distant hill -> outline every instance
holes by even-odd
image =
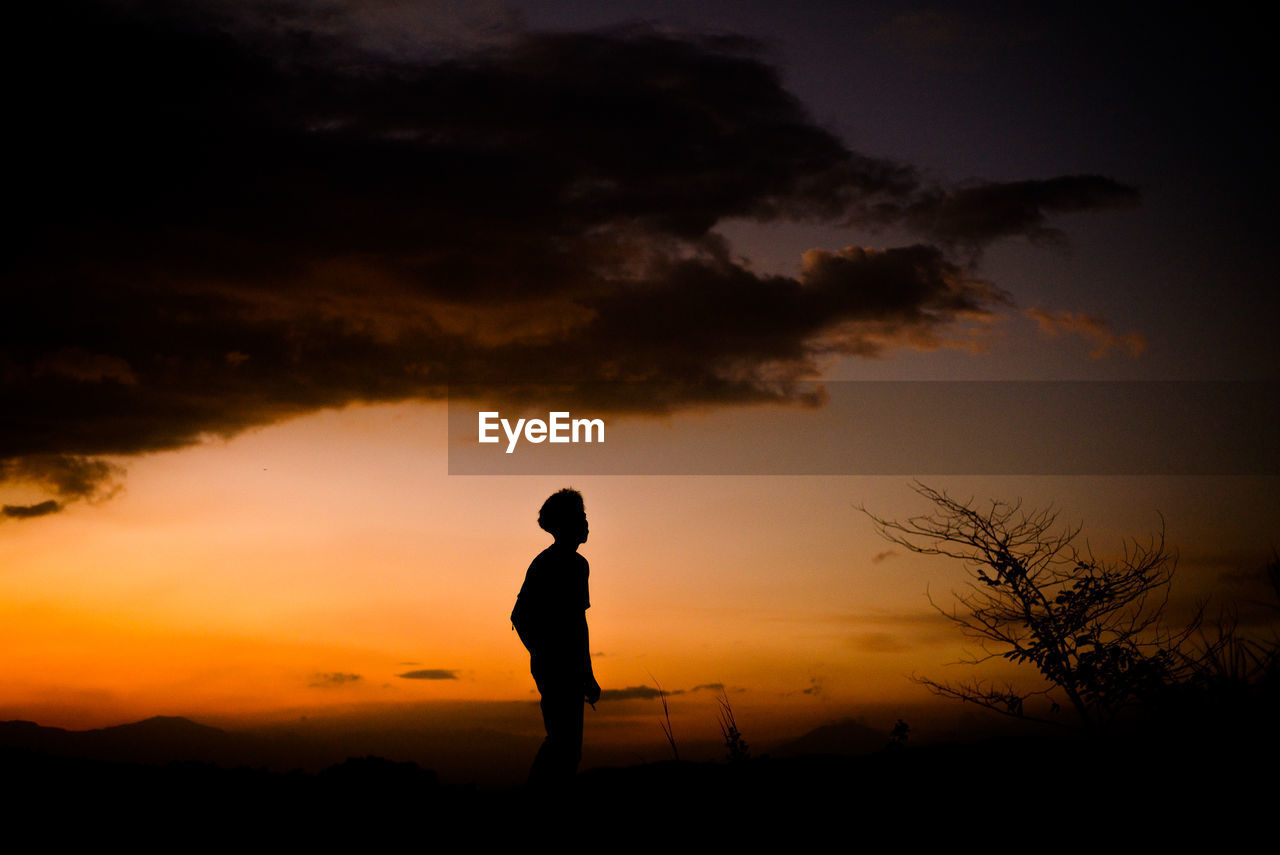
[[[316,772],[351,758],[371,755],[412,762],[445,775],[451,782],[505,785],[522,781],[542,740],[483,728],[447,730],[357,726],[310,731],[285,725],[247,732],[229,732],[181,717],[159,716],[132,723],[82,731],[42,726],[29,721],[0,722],[0,752],[30,752],[47,757],[101,762],[158,765],[173,763],[203,763],[228,768],[246,766],[284,772],[296,769]]]
[[[176,762],[206,763],[229,768],[237,766],[266,767],[282,772],[294,769],[319,770],[352,757],[375,755],[412,762],[441,773],[447,780],[500,786],[521,781],[541,740],[483,728],[449,731],[359,727],[319,731],[283,726],[248,732],[229,732],[181,717],[157,716],[137,722],[82,731],[43,726],[27,721],[0,722],[0,750],[25,750],[52,757],[74,758],[105,762],[159,765]],[[819,727],[785,743],[772,745],[759,753],[778,757],[821,755],[856,757],[881,751],[889,741],[886,733],[856,719],[847,719]],[[719,758],[724,752],[720,744],[694,745],[681,745],[682,754],[694,758]],[[626,755],[595,752],[596,763],[627,765]]]
[[[111,762],[160,763],[176,762],[200,762],[228,765],[247,763],[257,752],[257,739],[235,735],[180,717],[157,716],[139,722],[82,731],[73,731],[52,727],[44,727],[28,721],[0,722],[0,748],[23,749],[53,756],[83,758]]]
[[[844,719],[812,730],[793,740],[774,747],[769,753],[779,756],[820,755],[860,756],[877,752],[885,748],[889,741],[887,732],[870,727],[861,719]]]

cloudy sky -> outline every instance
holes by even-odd
[[[546,541],[532,522],[543,497],[570,482],[584,491],[591,523],[593,645],[619,710],[647,710],[639,685],[728,685],[776,720],[817,721],[848,708],[917,697],[905,675],[954,660],[957,642],[931,617],[923,591],[952,587],[956,569],[894,553],[853,506],[902,515],[923,511],[905,477],[662,477],[560,473],[520,477],[450,475],[446,400],[474,402],[542,384],[645,437],[678,437],[717,456],[720,437],[769,446],[789,414],[813,410],[812,381],[1275,380],[1276,295],[1270,256],[1273,132],[1265,127],[1261,35],[1249,22],[1074,5],[1053,12],[1003,4],[789,2],[456,2],[288,0],[163,3],[103,0],[30,4],[14,11],[6,62],[11,212],[0,342],[0,628],[6,650],[0,716],[76,725],[160,713],[260,716],[347,705],[528,698],[533,687],[505,618],[528,561]],[[936,484],[959,493],[1058,504],[1109,549],[1166,521],[1190,593],[1248,594],[1273,538],[1279,491],[1274,477],[988,476],[980,470]]]

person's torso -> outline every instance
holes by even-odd
[[[583,612],[589,605],[587,585],[589,569],[586,559],[576,552],[553,546],[540,553],[531,564],[520,594],[522,615],[534,624],[539,646],[549,653],[559,650],[576,650],[582,646]]]

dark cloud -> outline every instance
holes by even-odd
[[[362,679],[361,675],[352,673],[332,672],[327,673],[320,673],[313,675],[312,680],[309,684],[309,687],[318,688],[331,688],[338,687],[359,681]]]
[[[436,669],[423,669],[406,672],[396,676],[406,679],[425,680],[457,680],[458,676],[456,670]]]
[[[518,14],[509,4],[496,0],[363,0],[357,5],[344,0],[251,0],[171,0],[189,16],[236,32],[238,36],[264,45],[345,55],[353,62],[370,55],[404,59],[438,58],[501,43],[513,36],[519,24]]]
[[[871,561],[874,564],[878,564],[884,561],[897,556],[899,554],[893,549],[879,552],[872,556]]]
[[[55,513],[61,510],[61,505],[56,500],[48,500],[34,505],[4,505],[0,512],[5,518],[16,519],[27,519]]]
[[[723,683],[713,683],[699,684],[690,689],[690,692],[696,692],[701,690],[724,691],[725,687]]]
[[[1079,336],[1092,343],[1093,349],[1090,354],[1093,359],[1101,359],[1114,349],[1126,351],[1133,357],[1139,356],[1146,350],[1147,342],[1142,333],[1132,332],[1122,335],[1114,332],[1106,319],[1094,315],[1064,311],[1053,312],[1034,308],[1026,309],[1026,314],[1035,320],[1041,333],[1053,337],[1063,334]]]
[[[97,458],[172,449],[330,406],[492,391],[496,384],[534,379],[586,389],[597,381],[645,380],[644,390],[597,401],[616,410],[661,411],[697,404],[806,400],[794,382],[834,354],[874,356],[896,347],[932,348],[955,340],[957,324],[999,309],[1009,298],[948,256],[1004,236],[1049,237],[1048,215],[1131,202],[1135,191],[1097,175],[949,188],[924,180],[916,168],[858,154],[813,121],[750,42],[733,36],[662,36],[646,30],[566,34],[522,32],[496,12],[454,29],[464,4],[419,21],[422,50],[392,36],[421,7],[380,1],[358,15],[347,5],[100,2],[23,4],[12,12],[4,80],[10,158],[20,165],[5,188],[11,219],[0,330],[0,460],[4,480],[34,482],[64,504],[109,495],[119,470]],[[799,277],[760,276],[736,261],[715,225],[729,218],[823,221],[910,228],[925,243],[883,250],[811,251]],[[79,465],[81,486],[58,480]]]
[[[644,700],[659,699],[663,693],[658,689],[646,686],[632,686],[621,689],[602,689],[600,701],[613,701],[639,699]],[[666,696],[685,694],[683,690],[665,691]]]
[[[103,501],[115,495],[121,487],[118,479],[124,475],[121,467],[103,460],[63,454],[34,454],[29,456],[6,459],[0,458],[0,484],[7,482],[20,482],[34,485],[57,496],[58,500],[47,500],[31,506],[4,506],[3,515],[10,518],[29,518],[58,512],[69,502],[82,500]]]
[[[1049,215],[1090,210],[1131,207],[1140,201],[1138,189],[1103,176],[1093,175],[1071,175],[1051,179],[1013,182],[983,182],[955,188],[937,187],[922,189],[904,204],[881,206],[873,214],[886,221],[897,221],[944,246],[966,248],[974,257],[988,243],[1003,237],[1021,236],[1036,242],[1061,242],[1063,233],[1049,225]]]

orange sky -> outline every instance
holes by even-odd
[[[1098,448],[1124,463],[1159,445],[1190,461],[1213,471],[1280,472],[1272,437],[1277,339],[1269,144],[1266,30],[1192,12],[1109,9],[1105,28],[1071,5],[854,3],[294,2],[142,3],[80,0],[71,15],[58,4],[16,4],[9,62],[34,72],[11,80],[9,208],[21,212],[0,292],[0,718],[84,728],[173,714],[224,727],[355,716],[465,722],[541,737],[527,657],[507,619],[529,562],[550,540],[534,523],[541,501],[565,485],[582,490],[590,523],[592,651],[605,690],[664,686],[680,731],[717,741],[713,684],[725,687],[749,740],[779,738],[874,708],[883,717],[934,699],[909,676],[962,679],[963,639],[935,610],[966,577],[954,562],[891,550],[856,507],[895,519],[930,510],[904,475],[450,476],[458,441],[439,396],[529,381],[616,392],[619,377],[653,384],[601,408],[632,452],[677,473],[749,448],[768,458],[780,433],[810,431],[791,451],[862,455],[943,451],[963,464],[914,474],[953,495],[1057,506],[1103,559],[1163,525],[1180,558],[1172,616],[1209,596],[1209,616],[1236,602],[1246,629],[1274,632],[1273,595],[1259,573],[1280,540],[1280,477],[960,477],[937,471],[1116,471],[1086,460]],[[823,441],[818,425],[848,427],[848,408],[800,409],[788,380],[828,381],[1089,381],[1109,410],[1040,392],[996,406],[980,395],[962,402],[961,434],[994,442],[997,466],[933,432],[942,408],[882,421],[856,442]],[[661,743],[654,700],[606,700],[588,721],[586,741]],[[1044,397],[1068,409],[1038,467],[997,464],[1045,433],[1023,415]],[[1122,398],[1126,382],[1225,381],[1243,406],[1219,406],[1217,393]],[[616,413],[665,409],[679,415],[622,422]],[[1243,410],[1258,442],[1231,441]],[[1143,429],[1115,430],[1116,414],[1148,417]],[[1245,465],[1213,469],[1215,451]]]
[[[713,726],[711,692],[687,693],[699,685],[723,682],[745,714],[797,729],[873,705],[918,703],[928,697],[907,675],[963,676],[945,665],[963,653],[957,633],[928,610],[926,588],[941,600],[962,578],[958,565],[889,550],[854,506],[861,503],[887,517],[927,511],[902,477],[467,477],[446,475],[444,407],[406,404],[330,411],[186,450],[131,460],[125,492],[110,501],[3,527],[4,565],[0,580],[0,719],[28,718],[50,726],[101,726],[162,713],[245,723],[359,705],[472,700],[527,700],[534,697],[525,655],[506,618],[529,561],[549,540],[534,522],[542,498],[567,483],[583,491],[592,534],[581,550],[592,565],[590,621],[597,676],[606,689],[655,684],[683,692],[675,707]],[[1148,533],[1166,518],[1170,543],[1181,550],[1181,591],[1219,589],[1219,575],[1256,571],[1266,553],[1277,498],[1275,478],[963,478],[927,480],[954,492],[1061,505],[1065,519],[1082,520],[1096,551],[1118,548],[1121,536]],[[396,675],[416,670],[451,670],[456,679],[405,679]],[[657,714],[656,702],[624,707],[641,716]]]

